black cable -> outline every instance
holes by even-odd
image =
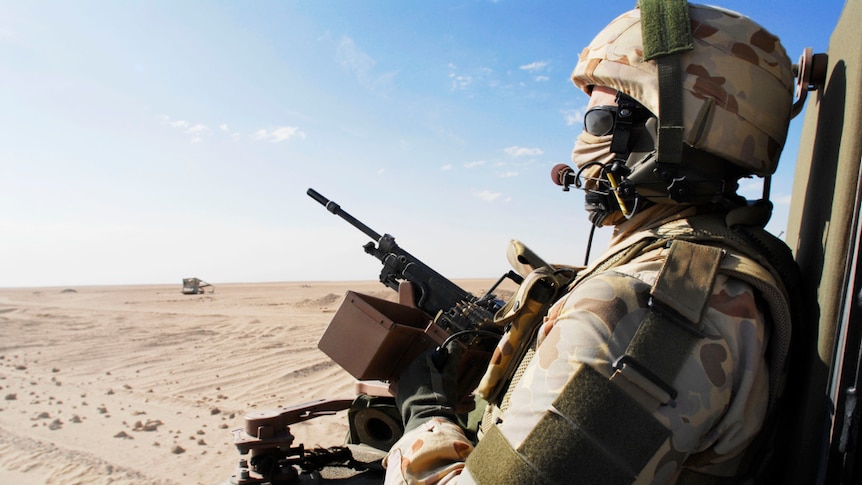
[[[591,248],[593,241],[594,234],[597,226],[595,224],[591,224],[591,229],[589,235],[588,242],[585,255],[584,266],[589,266],[589,260],[590,256]]]
[[[458,331],[448,336],[444,341],[438,348],[438,351],[445,348],[451,341],[463,335],[470,334],[475,334],[483,337],[490,338],[498,338],[502,336],[498,333],[492,332],[487,330],[475,329],[468,329],[466,330]]]

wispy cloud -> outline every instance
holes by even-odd
[[[467,88],[473,81],[472,76],[457,75],[453,73],[450,73],[451,87],[452,90],[463,90]]]
[[[451,171],[453,168],[452,164],[446,164],[441,167],[442,172],[443,171]]]
[[[515,146],[511,146],[504,149],[504,152],[508,155],[512,157],[533,156],[538,156],[543,154],[543,150],[539,148],[532,148]]]
[[[205,125],[200,123],[192,123],[186,120],[174,120],[166,115],[162,115],[161,118],[163,124],[182,133],[191,136],[190,141],[193,143],[200,143],[203,139],[204,136],[211,135],[212,130]]]
[[[344,69],[353,74],[356,79],[361,85],[377,94],[385,95],[392,85],[398,71],[377,72],[376,68],[378,63],[372,56],[358,46],[354,40],[347,36],[342,36],[339,40],[336,47],[336,60]]]
[[[544,70],[545,67],[547,67],[548,63],[547,61],[537,61],[518,67],[522,70],[533,72],[538,72]]]
[[[520,66],[519,69],[526,71],[533,75],[533,80],[536,82],[546,82],[550,79],[548,75],[542,74],[550,64],[546,61],[536,61],[531,63]]]
[[[465,163],[465,168],[470,169],[478,167],[483,165],[487,162],[483,160],[479,160],[477,161],[473,161]]]
[[[485,66],[471,66],[463,67],[450,62],[447,66],[451,91],[465,91],[473,95],[473,91],[485,88],[489,89],[504,96],[511,96],[516,95],[526,88],[530,88],[530,83],[515,75],[516,71],[508,68],[504,71],[496,71],[492,68]],[[551,79],[545,72],[550,70],[548,61],[537,61],[518,66],[518,70],[529,74],[534,82],[546,82]]]
[[[167,115],[161,115],[160,119],[163,125],[190,137],[190,143],[201,143],[206,137],[221,136],[228,136],[231,140],[238,141],[244,137],[238,132],[231,130],[227,123],[220,123],[216,129],[212,129],[208,125],[201,123],[195,123],[181,119],[173,119]],[[251,135],[251,139],[257,141],[266,141],[274,143],[278,143],[293,139],[305,139],[307,134],[298,127],[292,126],[280,126],[273,128],[262,128],[257,130]]]
[[[499,192],[494,192],[487,190],[483,190],[479,191],[473,193],[474,196],[480,199],[488,202],[492,202],[498,199],[503,195]]]
[[[228,135],[232,140],[237,141],[241,138],[241,135],[237,132],[231,131],[229,127],[226,123],[223,123],[219,125],[219,130],[223,133]]]
[[[306,134],[297,127],[289,126],[281,126],[270,130],[262,129],[256,131],[253,137],[256,140],[268,141],[274,143],[278,143],[296,138],[302,139],[306,139]]]
[[[368,54],[356,46],[354,40],[346,36],[342,36],[338,44],[336,51],[336,58],[341,66],[355,74],[357,78],[361,80],[368,77],[368,75],[377,62]]]
[[[458,66],[453,63],[448,64],[450,85],[451,91],[465,91],[472,86],[486,86],[493,89],[500,87],[500,81],[494,77],[494,70],[490,68],[481,66],[466,70],[469,72],[463,72]]]
[[[184,120],[171,120],[168,116],[164,115],[162,119],[165,123],[173,128],[184,130],[189,126],[188,122]]]
[[[519,176],[519,172],[509,170],[511,171],[502,172],[497,174],[498,178],[511,178]]]
[[[186,131],[191,134],[196,135],[200,135],[209,132],[209,127],[199,123],[192,126],[188,127]]]
[[[456,65],[452,63],[448,64],[450,84],[452,91],[465,90],[473,82],[473,78],[469,75],[459,74],[458,69]]]

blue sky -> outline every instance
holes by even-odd
[[[212,283],[317,280],[375,280],[380,263],[361,251],[368,238],[325,210],[304,193],[311,186],[380,233],[392,233],[401,246],[450,278],[495,277],[508,270],[504,252],[509,239],[520,239],[551,262],[582,263],[589,229],[578,191],[564,193],[550,182],[550,168],[568,160],[587,98],[568,81],[580,50],[615,16],[633,6],[635,0],[599,2],[487,0],[402,2],[390,1],[0,1],[0,287],[172,283],[193,275]],[[752,17],[781,37],[794,62],[806,45],[824,52],[844,1],[733,1],[714,2]],[[772,191],[778,209],[770,229],[779,234],[784,228],[802,116],[796,119]],[[592,253],[601,252],[610,230],[600,230]],[[761,188],[758,181],[745,193],[754,199]]]

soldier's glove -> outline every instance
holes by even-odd
[[[403,370],[398,382],[396,396],[396,402],[405,426],[405,432],[410,431],[432,417],[444,417],[457,424],[455,409],[457,401],[457,366],[461,358],[462,346],[454,339],[445,347],[438,350],[433,348],[422,354]]]

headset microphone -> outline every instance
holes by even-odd
[[[566,164],[561,163],[556,165],[552,168],[551,175],[552,181],[557,185],[562,186],[564,191],[569,191],[569,185],[575,184],[576,178],[575,170]]]

